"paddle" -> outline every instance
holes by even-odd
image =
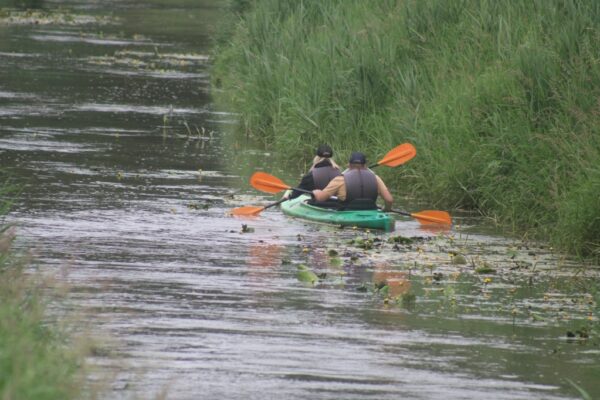
[[[397,210],[393,210],[388,211],[411,217],[417,219],[421,224],[426,225],[452,225],[451,217],[448,213],[444,211],[432,210],[426,210],[415,213],[410,213],[405,211]]]
[[[273,207],[282,203],[283,202],[288,200],[287,198],[283,198],[278,201],[262,207],[258,206],[247,206],[236,208],[230,211],[230,214],[238,216],[250,216],[257,215],[266,209]]]
[[[274,194],[282,191],[290,189],[305,193],[311,194],[311,191],[298,188],[293,188],[286,184],[278,178],[272,175],[262,172],[257,172],[251,176],[250,181],[251,185],[258,190],[265,192]],[[395,147],[391,150],[380,160],[376,163],[369,166],[369,168],[374,168],[380,165],[384,165],[390,167],[396,167],[408,161],[416,156],[416,149],[411,143],[405,143]],[[230,214],[237,215],[256,215],[268,208],[278,205],[287,200],[285,198],[263,207],[251,206],[240,207],[232,210]]]
[[[311,191],[297,188],[293,188],[287,185],[277,177],[263,172],[256,172],[251,177],[250,182],[253,187],[261,191],[274,194],[289,189],[311,194]],[[240,216],[247,216],[256,215],[268,208],[273,207],[287,200],[287,198],[283,198],[278,201],[262,207],[258,206],[246,206],[233,209],[229,214]]]
[[[301,192],[310,193],[310,191],[297,188],[293,188],[286,184],[278,178],[272,175],[262,172],[257,172],[252,175],[250,181],[251,185],[258,190],[269,193],[277,193],[283,190],[292,189]],[[376,163],[368,167],[370,168],[374,168],[380,165],[395,167],[404,163],[416,156],[416,148],[411,144],[405,143],[395,147],[391,150],[380,160]]]
[[[416,148],[412,144],[408,143],[404,143],[395,147],[391,150],[380,160],[376,163],[369,166],[369,168],[374,168],[380,165],[384,165],[390,167],[395,167],[405,163],[416,156]]]
[[[260,191],[274,194],[282,191],[292,189],[301,192],[310,194],[313,191],[297,188],[293,188],[286,184],[278,178],[274,176],[264,172],[256,172],[251,176],[250,180],[250,184],[255,188]]]
[[[251,176],[250,182],[252,186],[259,190],[270,193],[277,193],[282,191],[291,189],[306,193],[311,193],[311,191],[297,188],[293,188],[286,184],[278,178],[264,172],[257,172]],[[451,225],[452,223],[450,215],[446,211],[431,210],[427,210],[416,213],[411,213],[399,210],[389,210],[392,212],[415,218],[422,224],[430,225],[435,224]],[[282,199],[277,202],[264,207],[243,207],[233,210],[234,215],[256,215],[266,208],[282,203],[287,199]]]

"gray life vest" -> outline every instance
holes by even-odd
[[[331,166],[326,166],[312,169],[312,173],[313,179],[315,189],[323,190],[329,183],[333,179],[337,176],[341,175],[341,172],[337,169],[330,165]]]
[[[376,202],[378,194],[378,191],[376,175],[368,169],[351,169],[343,175],[344,177],[346,189],[346,198],[345,203],[349,205],[353,202],[370,203],[372,202],[372,206],[376,207]]]

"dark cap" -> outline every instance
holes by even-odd
[[[331,147],[327,145],[320,145],[317,149],[316,154],[321,157],[329,158],[332,157],[333,153],[333,151]]]
[[[353,152],[350,157],[349,162],[351,164],[366,164],[366,156],[361,152]]]

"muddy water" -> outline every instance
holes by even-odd
[[[593,397],[600,395],[595,272],[586,271],[547,248],[481,233],[482,221],[458,217],[451,232],[424,230],[414,221],[401,219],[392,234],[378,234],[305,223],[284,217],[277,209],[264,212],[260,218],[244,221],[226,216],[230,208],[273,201],[252,191],[246,181],[251,171],[260,167],[292,181],[293,172],[277,170],[268,152],[245,148],[236,149],[223,137],[237,117],[215,107],[210,96],[208,61],[210,38],[221,14],[220,2],[175,0],[86,2],[73,0],[67,16],[39,17],[37,23],[18,19],[0,25],[0,160],[26,188],[10,218],[20,224],[20,247],[35,248],[39,270],[59,272],[59,277],[71,285],[68,305],[83,318],[88,329],[101,339],[89,363],[97,367],[96,377],[108,380],[105,398],[150,398],[163,394],[172,399],[217,398],[249,399],[280,398],[366,399],[429,398],[559,399],[580,397],[577,385]],[[317,273],[320,281],[310,284],[297,276],[299,264]],[[35,2],[54,9],[58,2]]]

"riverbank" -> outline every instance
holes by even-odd
[[[28,257],[16,255],[11,245],[17,234],[16,227],[0,227],[0,377],[0,396],[4,399],[70,399],[79,398],[82,393],[84,378],[81,374],[84,354],[81,349],[77,349],[71,339],[47,311],[48,292],[42,292],[48,282],[39,275],[26,272],[29,261]],[[0,218],[7,209],[6,204],[7,186],[0,187]]]
[[[311,156],[316,143],[332,143],[342,161],[352,149],[365,149],[373,160],[398,143],[411,142],[417,147],[419,156],[401,169],[380,172],[397,192],[416,196],[437,207],[474,209],[513,233],[550,241],[555,247],[584,256],[600,256],[600,142],[597,91],[600,81],[600,68],[595,58],[600,46],[600,6],[592,3],[552,1],[542,4],[505,1],[429,2],[284,2],[264,0],[247,10],[239,1],[240,22],[217,51],[212,79],[220,94],[241,115],[243,135],[257,139],[298,165]]]

